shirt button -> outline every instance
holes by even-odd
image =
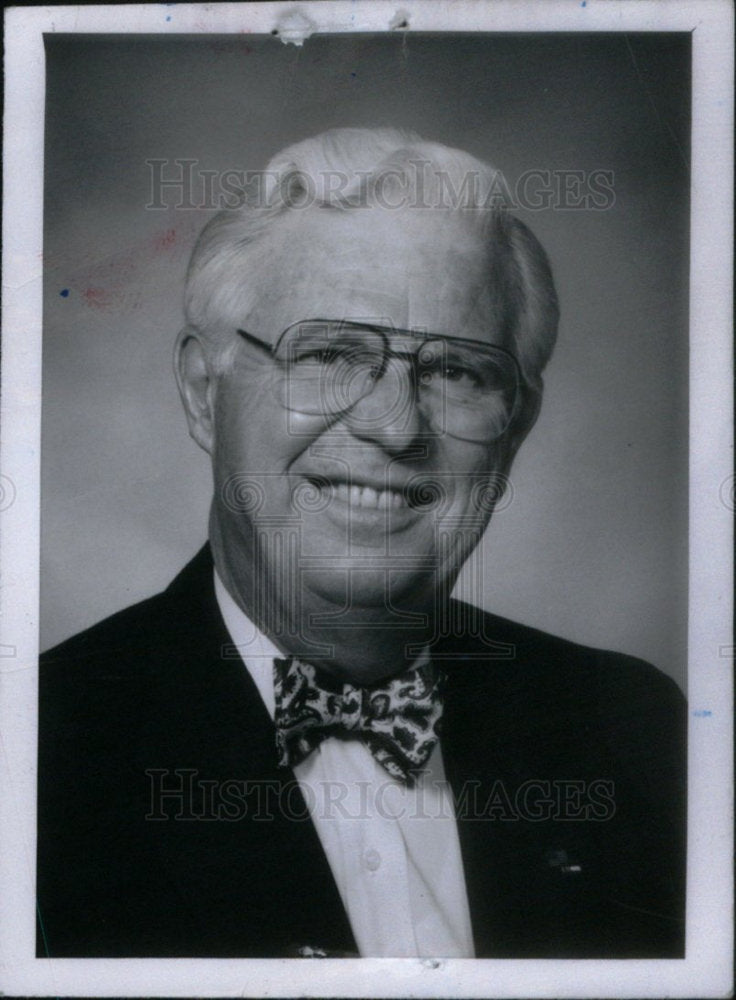
[[[369,849],[364,852],[363,859],[365,867],[370,871],[374,871],[378,870],[381,864],[381,857],[378,851],[373,849]]]

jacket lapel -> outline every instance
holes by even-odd
[[[560,821],[559,789],[614,776],[591,735],[595,708],[585,703],[589,695],[564,655],[549,644],[545,647],[529,630],[523,631],[500,620],[495,635],[512,649],[512,656],[482,656],[483,642],[467,638],[464,651],[442,660],[448,676],[442,744],[446,773],[454,794],[459,835],[477,957],[560,957],[605,954],[608,946],[604,925],[607,911],[615,823]],[[494,630],[495,618],[486,615],[486,628]]]
[[[201,910],[221,937],[232,942],[233,954],[244,952],[236,927],[257,927],[257,940],[251,943],[253,955],[294,955],[305,947],[332,952],[355,952],[355,943],[332,873],[293,772],[276,767],[275,728],[257,689],[225,627],[214,593],[211,555],[206,547],[172,584],[167,594],[177,608],[177,620],[187,622],[177,637],[169,691],[175,690],[179,711],[165,713],[177,723],[158,740],[166,755],[158,766],[171,771],[186,761],[195,774],[194,811],[205,817],[199,821],[162,824],[160,857],[190,907]],[[230,912],[227,928],[222,926],[221,914]]]

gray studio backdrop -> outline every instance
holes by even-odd
[[[329,127],[393,125],[470,151],[504,171],[511,193],[526,176],[528,197],[518,213],[535,230],[551,257],[563,309],[559,345],[547,373],[544,409],[512,472],[513,495],[492,520],[482,551],[457,591],[492,611],[572,639],[645,657],[683,683],[687,632],[687,320],[689,141],[689,37],[684,35],[356,35],[312,37],[300,49],[268,36],[47,36],[44,372],[43,376],[41,645],[44,649],[99,619],[164,587],[204,540],[211,481],[207,458],[188,438],[171,372],[171,349],[182,320],[181,295],[188,254],[228,171],[257,170],[282,146]],[[151,191],[156,170],[167,180],[182,174],[176,159],[194,160],[192,192]]]

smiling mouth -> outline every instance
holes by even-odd
[[[387,488],[377,489],[369,485],[362,485],[340,481],[331,481],[321,478],[306,477],[308,482],[327,499],[333,500],[351,507],[369,510],[398,510],[403,509],[424,510],[428,504],[421,502],[419,491],[411,486],[401,490]]]

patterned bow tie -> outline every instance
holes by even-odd
[[[425,765],[438,739],[442,709],[442,689],[445,676],[427,663],[379,684],[363,687],[345,684],[311,665],[293,658],[274,660],[274,671],[276,740],[280,766],[292,767],[301,762],[327,737],[334,736],[342,739],[359,738],[388,773],[411,787],[417,771]]]

